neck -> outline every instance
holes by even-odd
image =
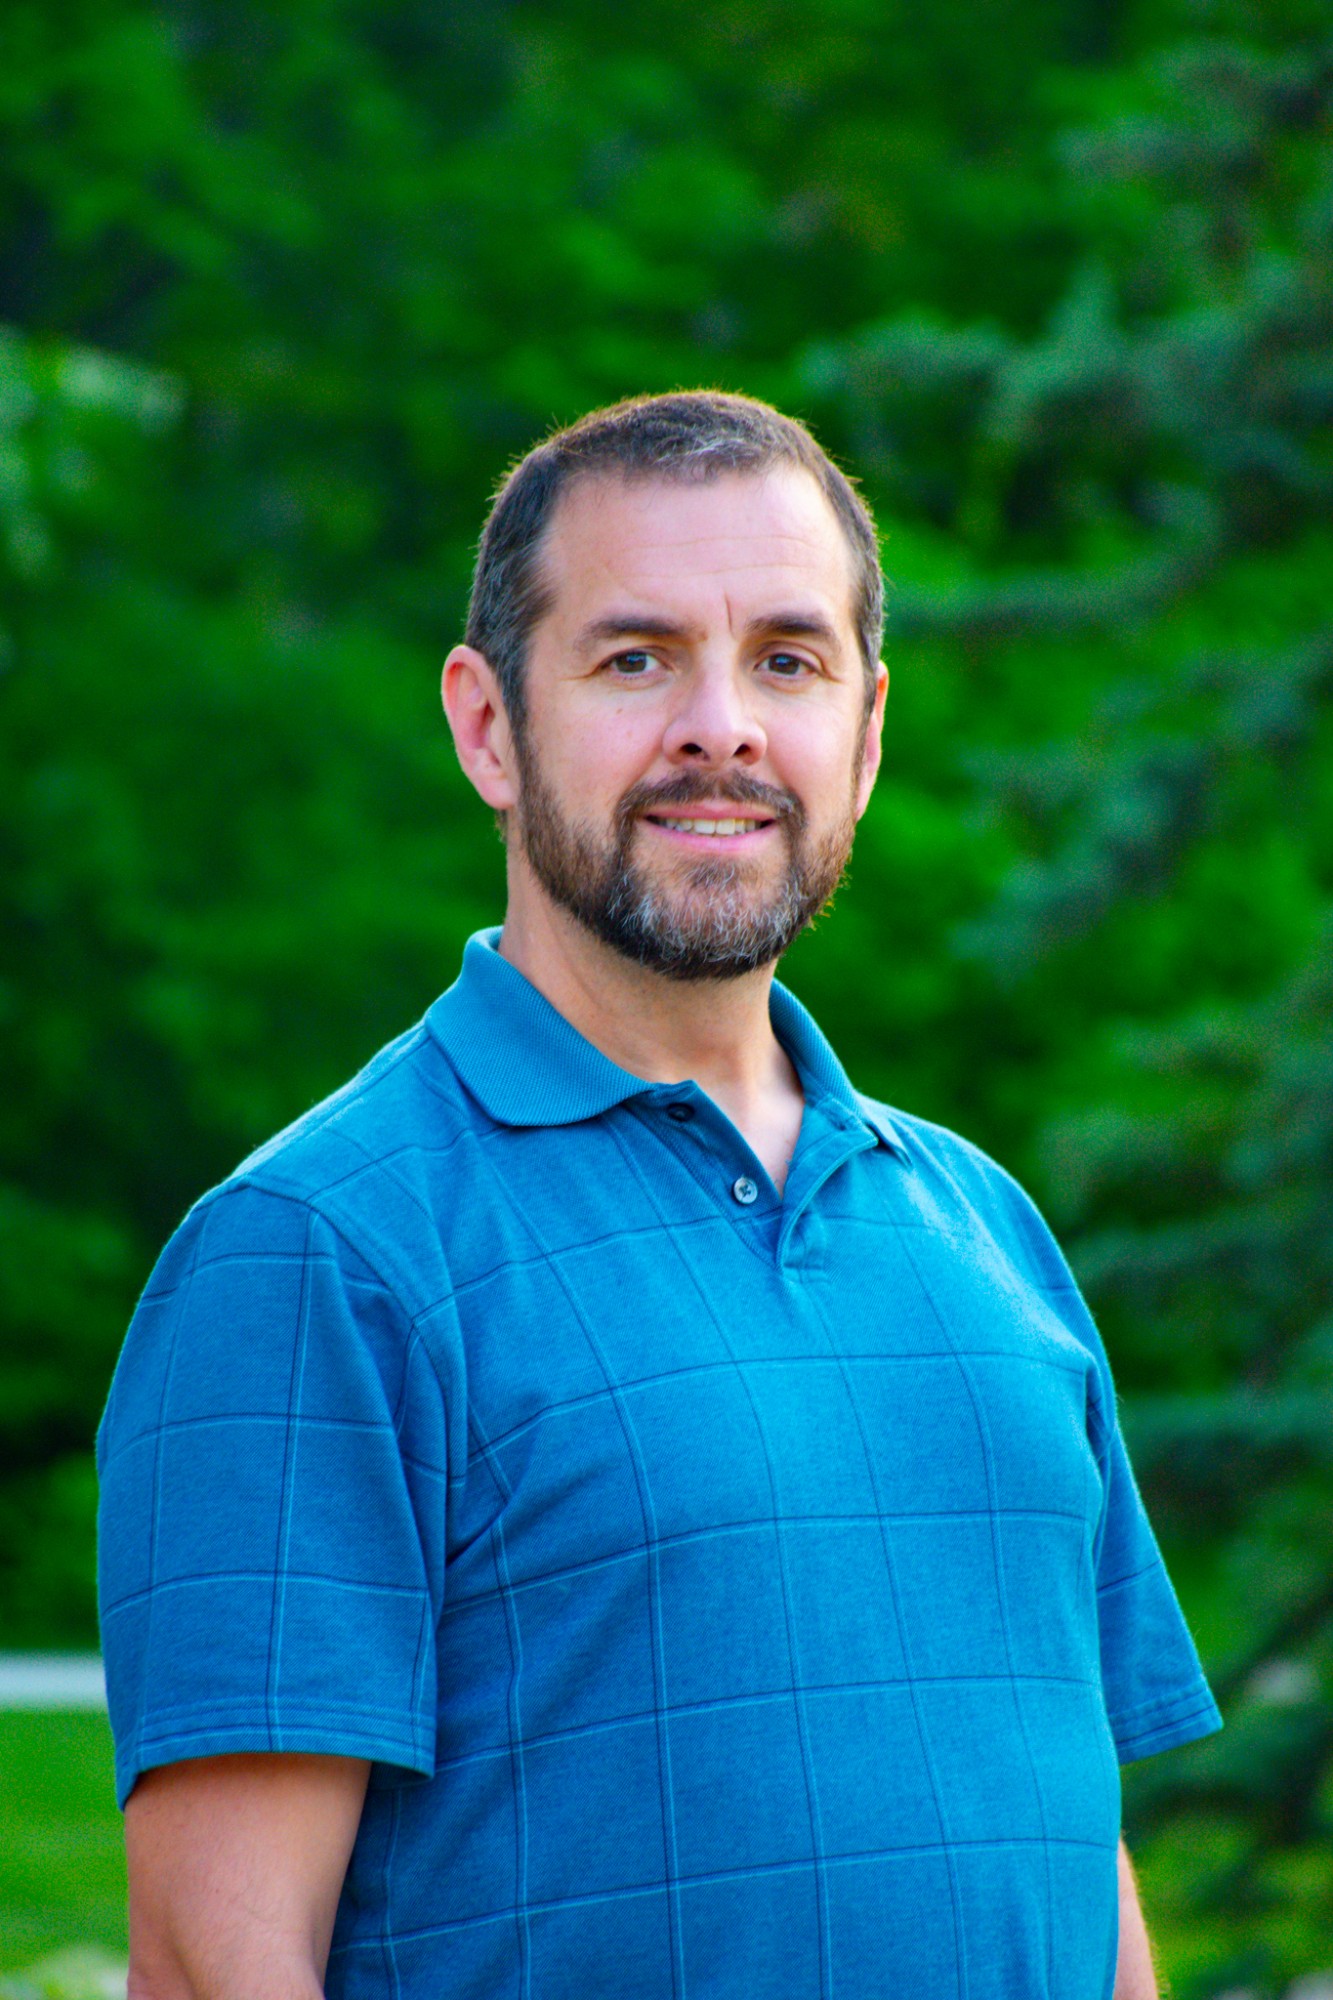
[[[774,966],[726,980],[683,981],[670,979],[620,956],[543,895],[511,896],[499,950],[582,1035],[618,1066],[653,1083],[696,1082],[731,1118],[780,1188],[799,1129],[802,1099],[795,1070],[770,1027],[769,1004]]]

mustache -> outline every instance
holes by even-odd
[[[795,794],[740,773],[711,777],[701,772],[688,771],[656,785],[645,782],[635,785],[621,797],[615,817],[623,828],[645,812],[709,801],[758,806],[773,820],[790,821],[798,828],[805,823],[805,809]]]

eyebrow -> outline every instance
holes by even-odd
[[[603,617],[590,622],[581,629],[575,641],[580,650],[623,638],[637,638],[667,640],[688,640],[694,636],[694,629],[676,621],[651,614],[628,613]]]
[[[628,613],[609,615],[592,621],[581,629],[575,642],[580,650],[627,638],[688,642],[697,636],[697,628],[651,613]],[[805,609],[779,609],[760,614],[748,621],[742,635],[748,639],[769,636],[813,639],[835,647],[841,643],[836,628],[822,614]]]
[[[839,634],[829,619],[817,612],[801,609],[780,610],[763,614],[750,621],[745,628],[745,637],[754,638],[765,634],[817,640],[836,647],[840,644]]]

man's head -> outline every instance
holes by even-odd
[[[701,393],[642,400],[593,415],[537,448],[506,481],[484,534],[467,638],[446,663],[446,701],[463,765],[484,798],[506,816],[510,856],[510,924],[540,910],[562,912],[623,956],[674,979],[728,978],[771,964],[834,891],[875,776],[885,675],[876,658],[883,598],[873,525],[853,490],[799,425],[748,399]]]
[[[591,479],[707,481],[725,473],[755,477],[784,466],[805,470],[821,489],[847,542],[855,626],[871,693],[882,643],[883,583],[875,524],[853,484],[829,458],[804,425],[756,399],[717,391],[690,391],[634,398],[594,411],[542,441],[513,466],[498,489],[479,541],[465,639],[492,664],[514,731],[521,734],[525,717],[524,669],[530,634],[549,604],[550,582],[542,562],[543,543],[560,499],[577,481]]]

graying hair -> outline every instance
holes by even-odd
[[[466,641],[486,657],[498,680],[511,726],[520,733],[525,718],[524,671],[530,634],[550,604],[549,584],[541,565],[542,545],[560,495],[578,478],[597,476],[705,480],[730,472],[757,475],[784,464],[808,471],[826,496],[846,539],[852,566],[854,620],[868,682],[868,707],[882,642],[883,584],[877,536],[871,515],[851,480],[835,466],[804,425],[756,398],[717,391],[686,391],[630,399],[593,411],[543,440],[510,469],[497,491],[480,540],[467,620]]]

